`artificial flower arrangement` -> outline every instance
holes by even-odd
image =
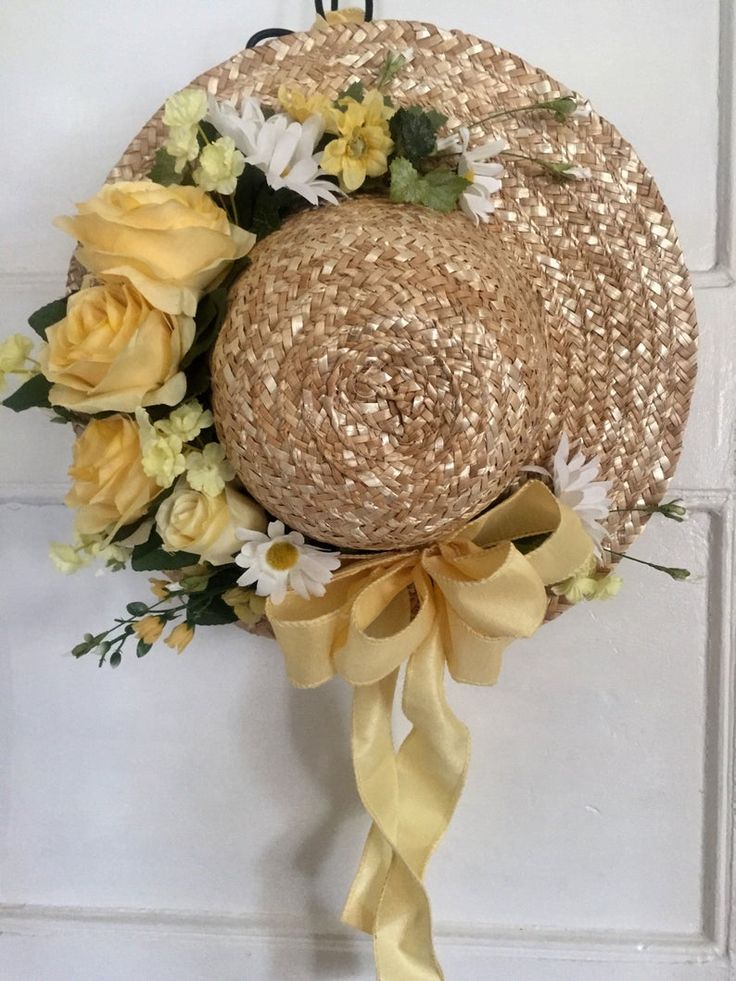
[[[350,198],[434,212],[439,223],[458,211],[471,229],[494,219],[499,237],[510,210],[494,214],[507,167],[525,166],[537,181],[562,186],[591,181],[591,168],[548,152],[530,153],[497,132],[507,118],[549,119],[575,128],[590,125],[591,107],[568,92],[498,108],[451,128],[443,107],[403,99],[402,72],[411,70],[415,51],[380,47],[383,30],[430,41],[422,61],[433,63],[431,40],[413,24],[375,27],[380,66],[373,77],[353,78],[336,97],[281,83],[276,100],[221,101],[202,87],[187,88],[168,100],[162,114],[167,133],[145,178],[112,182],[56,225],[79,241],[72,292],[36,311],[28,321],[43,343],[35,357],[30,340],[17,334],[0,345],[0,372],[24,381],[3,403],[16,412],[39,406],[76,431],[66,504],[76,512],[74,543],[51,545],[51,560],[65,574],[99,560],[110,569],[148,572],[154,601],[133,601],[109,629],[89,631],[71,652],[117,667],[129,641],[140,658],[160,639],[181,653],[201,626],[234,622],[275,636],[285,654],[289,679],[299,687],[312,687],[339,673],[354,686],[353,754],[359,793],[374,822],[343,919],[376,936],[376,959],[387,981],[442,977],[431,945],[431,918],[421,879],[426,862],[446,827],[462,787],[469,751],[467,731],[451,712],[441,689],[445,666],[458,682],[493,684],[503,650],[517,637],[530,636],[544,621],[551,598],[564,605],[615,596],[622,581],[611,569],[623,555],[608,537],[607,523],[616,510],[685,520],[683,503],[628,495],[626,508],[612,509],[601,460],[562,428],[546,468],[530,457],[496,497],[463,503],[468,520],[454,519],[449,531],[398,541],[393,550],[337,535],[330,542],[312,533],[309,520],[291,530],[254,490],[222,436],[227,423],[213,396],[213,361],[237,391],[240,382],[216,349],[236,289],[246,282],[261,242],[305,210],[342,209]],[[388,378],[369,351],[369,376],[349,382],[360,415],[396,414],[391,422],[406,432],[403,405],[422,413],[424,383],[437,401],[437,381],[423,375],[427,352],[414,353],[389,399],[374,395]],[[391,747],[391,706],[399,666],[407,662],[403,707],[414,729],[397,754]],[[327,353],[317,359],[327,378],[323,412],[333,413],[336,430],[365,435],[334,406],[335,374]],[[366,43],[346,29],[347,64]],[[245,454],[255,486],[264,487],[261,463]],[[687,579],[688,570],[644,562],[676,579]],[[338,468],[338,483],[359,484],[361,474]],[[278,401],[280,387],[269,374],[261,386]],[[395,439],[390,428],[380,432],[377,449]],[[328,502],[328,520],[340,521],[340,508]],[[496,135],[470,138],[490,122]],[[303,447],[295,443],[289,465],[302,459]],[[441,356],[430,347],[443,386]],[[356,453],[338,444],[351,467]],[[314,58],[311,42],[296,58]],[[403,797],[385,789],[406,784]],[[690,365],[692,347],[677,354]]]
[[[412,54],[387,52],[383,70],[370,88],[357,81],[335,99],[281,86],[278,112],[246,97],[239,109],[191,87],[168,99],[163,115],[170,135],[146,181],[108,185],[57,226],[80,240],[77,259],[87,271],[82,288],[39,309],[28,321],[45,343],[36,361],[28,338],[14,334],[0,348],[0,371],[27,379],[4,404],[12,409],[49,408],[55,421],[72,424],[78,432],[66,504],[75,510],[77,537],[73,544],[53,543],[50,555],[59,570],[69,574],[98,559],[111,570],[176,572],[174,579],[151,578],[156,603],[132,602],[113,628],[87,636],[72,649],[76,657],[94,651],[100,662],[118,666],[126,640],[137,642],[136,655],[145,656],[168,624],[178,621],[164,642],[181,652],[198,626],[239,621],[252,627],[264,617],[266,596],[279,605],[290,588],[305,599],[321,595],[342,559],[271,518],[240,487],[214,431],[206,363],[224,312],[229,281],[242,271],[254,241],[276,230],[289,212],[323,203],[338,207],[341,196],[379,189],[395,202],[417,203],[444,212],[458,207],[473,221],[488,221],[504,171],[498,155],[516,156],[502,139],[470,148],[469,126],[440,137],[446,118],[439,110],[412,105],[397,108],[382,91]],[[603,539],[599,519],[607,517],[606,481],[596,481],[598,464],[570,451],[566,436],[555,458],[553,480],[556,496],[579,512],[597,543]],[[622,580],[592,558],[579,572],[551,588],[571,601],[614,596]],[[553,113],[557,118],[585,118],[590,109],[571,95],[530,104],[524,111]],[[589,178],[589,170],[568,162],[536,158],[542,172],[559,181]],[[681,520],[685,511],[677,501],[650,509]],[[678,579],[685,570],[667,570]]]

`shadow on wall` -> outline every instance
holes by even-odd
[[[282,905],[283,891],[289,888],[289,882],[275,881],[268,871],[274,865],[289,865],[307,896],[303,914],[305,952],[301,973],[294,961],[294,945],[274,944],[270,976],[277,978],[304,977],[344,979],[360,977],[369,948],[360,935],[340,926],[340,911],[332,898],[326,899],[328,875],[334,870],[337,833],[343,822],[353,823],[362,810],[356,790],[350,754],[350,694],[336,678],[318,689],[304,691],[289,687],[286,693],[290,740],[299,764],[314,783],[314,793],[304,800],[303,808],[294,811],[292,824],[288,831],[275,840],[263,859],[264,894],[261,909],[276,910]],[[338,870],[346,896],[354,869],[348,866]],[[363,846],[359,835],[355,842],[355,868]],[[331,944],[325,935],[341,934],[338,944]],[[282,786],[275,782],[276,793]]]

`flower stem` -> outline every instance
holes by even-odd
[[[562,97],[557,99],[540,101],[523,105],[518,107],[498,110],[471,124],[473,126],[478,126],[490,121],[508,116],[519,114],[540,109],[544,109],[552,111],[560,121],[574,112],[577,107],[577,101],[571,97]]]
[[[671,567],[667,567],[653,563],[622,553],[615,551],[610,548],[605,549],[612,555],[620,559],[626,559],[649,567],[657,571],[663,572],[672,578],[681,581],[689,578],[690,574],[689,570],[683,568]]]

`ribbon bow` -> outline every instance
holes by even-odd
[[[444,978],[433,949],[430,905],[422,881],[427,862],[448,826],[464,784],[470,745],[468,730],[451,711],[444,694],[444,664],[457,682],[492,685],[499,675],[502,651],[516,638],[531,636],[543,622],[547,606],[546,586],[572,576],[590,557],[594,546],[574,512],[560,503],[540,481],[532,480],[502,503],[463,528],[453,540],[411,551],[359,558],[336,573],[323,598],[304,600],[291,592],[280,606],[268,603],[266,613],[285,656],[289,680],[298,687],[315,687],[339,673],[353,686],[352,753],[359,796],[373,821],[342,916],[344,922],[373,935],[377,977],[383,981],[434,981]],[[399,667],[407,661],[401,708],[413,727],[397,752],[393,747],[391,715]]]

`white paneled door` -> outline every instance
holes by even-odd
[[[468,789],[429,873],[440,953],[449,981],[717,981],[730,977],[732,817],[732,581],[736,348],[732,197],[733,10],[731,0],[468,0],[463,6],[432,0],[378,0],[377,16],[428,20],[478,34],[526,57],[581,92],[631,140],[655,175],[675,216],[694,279],[701,330],[700,377],[675,489],[693,512],[685,526],[653,521],[632,553],[694,570],[690,583],[675,583],[627,562],[625,587],[617,601],[577,608],[510,652],[495,689],[451,688],[452,705],[474,734]],[[276,645],[230,628],[211,628],[180,657],[166,650],[127,660],[115,671],[64,654],[83,632],[103,624],[147,585],[134,574],[61,578],[47,560],[47,542],[68,537],[70,520],[62,505],[70,443],[42,417],[0,415],[0,665],[0,977],[5,981],[288,981],[368,979],[373,976],[370,944],[339,925],[339,913],[366,831],[348,759],[349,693],[339,681],[311,693],[290,689]],[[6,0],[0,17],[3,120],[0,196],[0,334],[21,330],[29,312],[63,291],[70,242],[49,221],[95,191],[129,139],[170,93],[230,55],[261,27],[305,28],[313,18],[308,0],[255,4],[234,0],[117,0],[116,4],[88,0]]]

